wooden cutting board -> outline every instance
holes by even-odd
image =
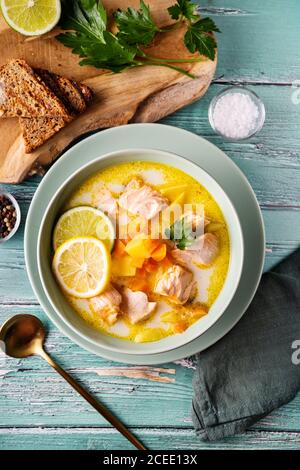
[[[136,122],[154,122],[203,96],[212,81],[216,66],[217,59],[213,62],[204,57],[200,63],[187,64],[183,67],[197,77],[192,79],[165,67],[152,67],[148,66],[129,70],[118,74],[105,73],[92,67],[79,67],[78,58],[54,38],[56,31],[39,39],[26,38],[11,30],[1,17],[0,24],[0,66],[12,58],[25,58],[30,65],[47,69],[83,82],[92,88],[95,94],[92,106],[88,110],[33,153],[26,155],[17,119],[0,119],[0,183],[17,183],[23,180],[27,175],[36,173],[56,159],[66,147],[76,138],[90,131]],[[167,34],[159,35],[148,50],[150,54],[156,57],[193,57],[183,45],[184,26]],[[171,0],[148,0],[155,19],[161,27],[172,23],[166,9],[175,2]],[[107,0],[103,2],[111,14],[119,7],[125,8],[129,6],[138,7],[140,0]]]

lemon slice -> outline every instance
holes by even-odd
[[[88,298],[96,296],[103,292],[109,283],[111,268],[111,260],[110,255],[104,243],[97,239],[92,237],[77,237],[69,240],[62,244],[55,253],[53,261],[53,270],[57,280],[65,292],[73,296],[80,298]]]
[[[62,215],[59,219],[54,230],[53,239],[53,245],[55,250],[66,241],[70,239],[69,238],[91,236],[100,239],[107,247],[110,252],[113,247],[115,239],[115,230],[112,222],[102,211],[88,206],[80,206],[69,210]]]
[[[61,11],[61,4],[60,0],[0,0],[0,3],[4,18],[9,25],[15,30],[23,35],[32,36],[43,34],[53,29],[60,19]]]

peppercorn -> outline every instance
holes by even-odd
[[[16,219],[17,217],[15,208],[10,199],[4,194],[0,194],[0,239],[4,239],[7,238],[13,229],[16,223]]]

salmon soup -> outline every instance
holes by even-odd
[[[114,240],[107,246],[108,256],[107,278],[99,294],[80,298],[61,289],[74,310],[74,314],[78,314],[93,328],[106,334],[122,339],[141,343],[159,340],[168,336],[181,333],[209,313],[224,284],[229,266],[230,250],[229,234],[224,217],[218,205],[209,192],[194,179],[182,171],[166,165],[152,162],[135,161],[111,166],[89,178],[73,194],[64,207],[65,211],[83,206],[93,208],[110,219],[114,228]],[[81,230],[80,235],[91,235],[87,226]],[[101,240],[98,229],[97,236]]]

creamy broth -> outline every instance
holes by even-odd
[[[203,204],[205,211],[205,216],[218,226],[217,233],[220,248],[217,258],[210,266],[194,265],[190,268],[197,283],[197,294],[192,303],[182,306],[174,306],[166,300],[152,296],[158,303],[157,309],[150,319],[134,325],[130,324],[122,315],[114,325],[110,326],[94,311],[88,299],[77,299],[73,297],[66,296],[76,313],[82,317],[87,323],[97,330],[116,337],[137,342],[155,341],[181,331],[174,332],[174,319],[181,315],[186,318],[189,326],[196,321],[201,321],[201,316],[209,314],[209,310],[218,296],[225,281],[228,269],[230,254],[230,244],[228,231],[224,217],[217,203],[206,189],[190,176],[179,170],[169,166],[157,163],[140,161],[138,162],[124,163],[109,167],[91,177],[76,190],[63,209],[67,210],[82,205],[88,205],[98,208],[98,193],[104,187],[110,190],[114,197],[118,198],[130,180],[137,176],[142,178],[144,182],[159,191],[166,187],[187,186],[184,198],[184,204]],[[195,316],[186,314],[195,311]],[[170,198],[170,203],[174,202]]]

